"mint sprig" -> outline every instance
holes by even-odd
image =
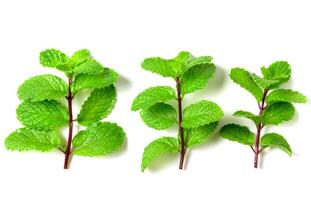
[[[276,133],[267,133],[262,136],[263,130],[266,127],[270,125],[276,125],[291,120],[295,114],[295,109],[292,103],[304,103],[308,100],[304,95],[296,91],[280,88],[281,85],[289,80],[291,76],[291,69],[289,64],[285,61],[276,61],[268,67],[261,67],[263,78],[242,68],[235,68],[231,69],[230,78],[236,83],[251,93],[255,98],[257,102],[259,110],[257,115],[250,112],[241,110],[234,113],[234,116],[240,117],[244,117],[253,121],[256,127],[256,133],[251,132],[248,127],[235,124],[228,124],[221,128],[219,135],[229,140],[238,142],[242,144],[250,146],[254,153],[254,167],[258,169],[258,159],[263,150],[269,147],[272,148],[278,148],[290,155],[292,155],[292,149],[284,137]]]
[[[177,137],[162,137],[152,142],[145,148],[142,159],[141,170],[144,171],[158,157],[167,153],[180,153],[179,169],[183,169],[185,157],[187,149],[193,148],[196,145],[206,142],[218,126],[218,121],[223,117],[223,113],[220,107],[216,104],[210,101],[204,100],[194,103],[183,109],[183,100],[187,94],[194,92],[205,87],[208,82],[215,73],[216,67],[212,62],[211,56],[204,56],[196,58],[188,52],[184,51],[178,54],[174,59],[166,59],[158,57],[154,57],[145,59],[142,64],[142,68],[165,77],[173,78],[176,85],[175,88],[168,86],[157,86],[148,88],[139,94],[133,101],[131,109],[134,111],[140,110],[140,115],[145,124],[151,128],[158,130],[162,130],[170,128],[176,123],[178,127],[178,132]],[[169,103],[173,100],[177,100],[177,108]]]
[[[18,129],[9,135],[5,141],[5,145],[8,150],[19,151],[29,151],[33,150],[45,152],[58,149],[65,154],[64,168],[68,170],[70,159],[72,155],[89,156],[101,156],[117,150],[121,147],[125,139],[125,134],[122,128],[114,123],[100,121],[107,117],[112,111],[116,102],[116,90],[113,84],[118,80],[118,74],[112,70],[102,65],[92,57],[89,51],[85,49],[79,50],[69,57],[64,53],[55,49],[48,49],[40,53],[40,62],[43,66],[55,68],[65,73],[67,77],[67,82],[58,77],[50,74],[35,76],[25,81],[18,89],[18,97],[22,101],[17,110],[17,118],[26,127]],[[83,104],[78,116],[73,116],[73,106],[75,96],[81,91],[86,89],[90,90],[90,95]],[[66,125],[68,125],[68,138],[65,142],[59,134],[59,129]],[[83,126],[87,126],[86,130],[81,130],[74,136],[74,123],[76,122]],[[67,105],[62,104],[64,99],[66,99]]]

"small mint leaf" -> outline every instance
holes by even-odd
[[[289,90],[283,89],[273,90],[267,97],[266,100],[268,104],[275,103],[273,102],[281,101],[295,103],[305,103],[307,102],[307,98],[302,94],[296,91]]]
[[[184,140],[187,147],[191,148],[192,146],[201,144],[205,143],[208,139],[215,131],[218,125],[218,122],[214,122],[200,127],[188,129],[184,129]]]
[[[61,71],[66,72],[71,71],[72,69],[70,65],[67,65],[67,61],[69,60],[69,57],[61,51],[54,49],[48,49],[46,50],[41,52],[40,55],[40,62],[43,66],[48,67],[56,68]]]
[[[290,146],[284,137],[276,133],[269,133],[262,136],[261,141],[261,145],[263,148],[270,147],[274,148],[278,148],[282,150],[288,154],[290,156],[292,155],[292,151]]]
[[[266,125],[272,124],[276,125],[282,123],[282,122],[291,120],[294,116],[295,114],[295,110],[294,106],[290,103],[286,102],[277,102],[267,106],[263,113],[262,118],[263,116],[263,123]]]
[[[238,142],[245,145],[253,145],[255,141],[255,134],[250,131],[246,126],[243,126],[235,124],[228,124],[224,126],[223,126],[218,134],[222,137],[229,140]]]

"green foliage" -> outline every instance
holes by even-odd
[[[291,103],[285,102],[277,102],[267,106],[263,113],[263,124],[268,125],[268,124],[272,124],[276,125],[282,122],[291,120],[294,116],[295,112],[295,108],[294,107]]]
[[[191,147],[195,145],[197,145],[205,143],[208,139],[215,131],[218,125],[218,122],[215,122],[202,126],[196,128],[184,129],[184,138],[186,146],[190,148]]]
[[[262,98],[263,94],[263,91],[256,83],[252,78],[252,77],[249,72],[244,69],[240,68],[232,68],[231,71],[230,76],[233,81],[238,84],[242,87],[249,91],[256,99],[258,103]]]
[[[148,71],[167,77],[173,78],[176,85],[176,90],[168,86],[158,86],[149,88],[140,93],[133,101],[131,109],[134,111],[141,110],[140,114],[142,119],[146,125],[157,130],[161,130],[169,128],[176,124],[178,127],[178,133],[176,138],[170,137],[165,137],[155,140],[146,147],[143,155],[141,167],[143,172],[149,166],[150,162],[164,153],[175,153],[180,152],[182,160],[183,159],[186,148],[191,148],[195,145],[201,144],[207,141],[210,135],[214,132],[218,125],[218,121],[223,117],[223,113],[220,107],[216,104],[210,101],[203,100],[193,104],[182,110],[182,101],[186,94],[192,93],[197,90],[202,89],[213,76],[216,70],[216,66],[212,62],[212,57],[208,56],[204,56],[196,58],[186,51],[182,51],[174,59],[166,59],[158,57],[154,57],[145,59],[142,64],[142,68]],[[170,104],[172,100],[177,100],[177,103]]]
[[[152,87],[145,90],[138,95],[133,101],[131,109],[134,111],[136,111],[140,109],[145,109],[159,102],[165,102],[172,99],[176,99],[176,93],[174,89],[170,87],[166,86],[159,86],[155,87]]]
[[[141,166],[141,170],[144,171],[151,163],[154,160],[161,155],[169,153],[178,153],[179,149],[179,144],[177,139],[172,137],[163,137],[158,139],[157,139],[149,144],[145,149],[143,155]]]
[[[263,117],[259,116],[247,111],[245,111],[239,110],[241,111],[237,111],[232,115],[239,117],[244,117],[249,119],[253,121],[256,125],[260,123],[262,120],[261,118]]]
[[[91,94],[87,100],[85,101],[79,114],[77,119],[79,123],[80,124],[86,126],[90,125],[97,122],[106,117],[111,113],[113,108],[114,108],[116,101],[116,92],[115,87],[111,85],[107,87],[93,90]]]
[[[35,102],[23,101],[18,107],[16,111],[17,113],[17,117],[22,124],[27,127],[39,130],[47,130],[61,127],[68,123],[68,114],[67,109],[58,102],[54,100],[43,100],[45,101]]]
[[[85,130],[81,131],[74,137],[73,142],[73,150],[74,154],[82,156],[102,156],[120,149],[125,140],[125,134],[122,128],[114,123],[104,122],[100,123],[94,124]]]
[[[276,133],[267,133],[269,134],[265,134],[261,139],[261,145],[263,148],[270,147],[274,148],[278,148],[282,150],[288,154],[290,156],[292,155],[292,151],[290,146],[284,137]]]
[[[230,76],[232,80],[250,92],[256,98],[259,109],[259,113],[258,115],[245,111],[238,111],[233,114],[235,116],[248,118],[254,122],[256,126],[256,140],[254,144],[255,133],[253,133],[246,127],[234,124],[225,125],[220,131],[220,136],[233,141],[237,141],[243,144],[246,144],[251,146],[255,155],[254,167],[257,168],[258,160],[258,156],[262,151],[264,149],[268,147],[274,147],[282,150],[291,155],[292,151],[289,145],[282,135],[274,133],[266,134],[260,138],[263,129],[268,125],[277,125],[283,122],[291,120],[295,114],[295,109],[292,103],[304,103],[308,100],[303,94],[292,90],[279,88],[282,84],[287,82],[291,77],[291,69],[289,64],[285,61],[278,61],[273,63],[268,67],[261,67],[262,77],[253,73],[251,73],[241,68],[232,68]]]
[[[223,126],[220,131],[219,133],[222,137],[232,141],[235,141],[245,145],[253,145],[255,141],[255,134],[251,132],[248,128],[249,127],[239,125],[237,124],[228,124],[224,126]]]
[[[65,96],[67,93],[68,87],[66,83],[60,78],[56,76],[48,74],[46,75],[42,75],[33,77],[25,81],[18,89],[18,96],[20,100],[39,101],[55,99],[56,100],[60,98]]]
[[[171,126],[177,122],[177,113],[176,109],[172,106],[168,104],[162,103],[161,102],[153,105],[148,108],[144,109],[142,109],[140,113],[142,119],[145,123],[148,126],[155,129],[160,130],[166,129],[171,127]]]
[[[183,114],[184,118],[182,124],[183,128],[195,128],[214,122],[218,121],[224,116],[223,112],[220,107],[216,104],[210,101],[204,100],[203,100],[189,106],[184,109]]]
[[[307,98],[302,94],[296,91],[294,91],[286,89],[278,89],[273,91],[268,95],[266,100],[268,104],[270,104],[274,102],[282,101],[284,102],[301,103],[305,103],[307,102]]]
[[[120,148],[124,142],[125,138],[125,134],[121,127],[114,123],[104,122],[99,122],[110,114],[116,103],[116,90],[113,84],[118,80],[118,73],[102,65],[91,56],[90,51],[83,49],[77,51],[70,57],[58,50],[54,49],[48,49],[40,53],[40,62],[43,66],[55,68],[66,74],[68,80],[65,81],[59,77],[49,74],[32,77],[24,82],[18,89],[18,97],[22,101],[17,110],[17,118],[26,127],[18,129],[7,137],[5,144],[6,148],[10,150],[25,151],[31,150],[44,151],[49,151],[56,148],[62,151],[65,155],[65,159],[64,168],[67,168],[72,153],[83,156],[98,156],[107,154]],[[78,116],[73,116],[74,100],[77,94],[81,91],[87,89],[90,94],[83,104]],[[61,143],[61,138],[58,134],[61,128],[66,125],[70,126],[69,127],[68,139],[67,144]],[[87,126],[87,130],[82,130],[76,135],[73,133],[75,120],[81,125]],[[63,102],[67,102],[66,107]]]
[[[5,141],[5,146],[8,150],[15,151],[28,151],[32,150],[44,152],[50,151],[61,146],[61,140],[59,136],[55,131],[51,130],[44,131],[42,130],[38,130],[27,128],[20,128],[15,131],[8,136]]]

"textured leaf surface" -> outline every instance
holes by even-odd
[[[100,74],[104,72],[104,68],[100,63],[93,59],[90,59],[77,66],[74,70],[75,73],[78,74]]]
[[[17,151],[28,151],[33,150],[45,152],[49,151],[55,148],[60,147],[61,143],[60,137],[55,133],[56,132],[51,130],[47,131],[41,131],[28,128],[21,128],[12,133],[7,137],[5,141],[5,145],[8,150]]]
[[[228,124],[223,127],[222,128],[219,133],[222,137],[229,140],[238,142],[245,145],[253,145],[255,141],[255,134],[250,131],[246,126],[242,126],[235,124]]]
[[[286,102],[277,102],[267,106],[263,113],[263,123],[266,125],[270,124],[274,124],[276,125],[282,122],[291,120],[294,116],[295,114],[295,110],[294,106],[290,103]]]
[[[260,86],[262,87],[260,88],[266,89],[270,88],[274,85],[278,83],[280,81],[274,80],[267,80],[260,77],[253,73],[254,74],[251,74],[252,79],[256,82],[255,83],[259,85]]]
[[[270,104],[279,101],[289,102],[296,103],[305,103],[307,100],[307,98],[302,94],[296,91],[289,90],[283,89],[273,90],[267,97],[266,100],[268,104]]]
[[[64,53],[58,50],[54,49],[48,49],[46,50],[41,52],[40,55],[40,62],[43,66],[48,67],[56,68],[62,71],[66,72],[72,70],[72,68],[68,65],[66,64],[69,59]]]
[[[269,147],[278,148],[282,150],[288,154],[290,156],[292,155],[292,151],[290,146],[284,137],[276,133],[267,133],[269,134],[265,134],[261,139],[261,146],[264,147]]]
[[[151,57],[153,58],[148,58],[143,61],[142,66],[143,69],[156,73],[163,76],[164,77],[171,77],[175,78],[177,76],[176,73],[169,63],[168,60],[158,57]]]
[[[190,68],[201,65],[205,65],[209,66],[209,64],[213,64],[211,62],[213,58],[210,56],[201,56],[201,57],[189,59],[187,64],[186,65],[184,69],[184,71],[188,71]]]
[[[141,110],[140,114],[142,119],[145,123],[148,126],[155,129],[160,130],[166,129],[170,127],[175,123],[177,122],[177,113],[175,108],[170,105],[163,103],[156,103],[148,108],[144,109]]]
[[[274,80],[278,81],[278,84],[277,84],[272,87],[275,87],[282,83],[284,83],[288,81],[290,79],[291,75],[291,69],[289,64],[285,61],[277,61],[270,65],[268,68],[262,67],[261,70],[264,77],[264,79],[270,80]]]
[[[181,79],[181,90],[183,95],[193,92],[199,89],[202,89],[207,83],[210,78],[214,75],[216,68],[214,64],[210,63],[205,63],[207,64],[200,64],[197,66],[191,68],[185,72],[184,73]]]
[[[80,112],[77,119],[79,123],[79,124],[87,126],[87,125],[91,125],[93,123],[97,122],[106,117],[111,113],[113,108],[114,108],[116,101],[116,92],[115,87],[111,85],[107,87],[99,89],[95,89],[84,103]]]
[[[136,111],[140,109],[145,109],[159,102],[164,102],[172,99],[176,99],[176,93],[174,89],[168,86],[155,86],[157,87],[152,87],[145,90],[138,95],[133,101],[131,109],[134,111]]]
[[[249,72],[241,68],[232,68],[231,71],[230,76],[233,81],[238,84],[242,87],[246,89],[248,91],[256,98],[257,102],[261,101],[263,95],[263,91],[254,81],[251,76]]]
[[[37,102],[33,102],[25,101],[20,104],[17,109],[17,116],[20,122],[25,126],[30,128],[37,129],[41,130],[42,129],[46,130],[61,127],[66,124],[68,123],[68,113],[66,108],[56,101],[54,100],[44,100],[46,101]]]
[[[218,125],[218,122],[214,122],[200,127],[188,129],[184,129],[184,137],[185,143],[187,147],[191,147],[194,145],[202,144],[206,142],[211,135],[213,134],[216,129]]]
[[[179,144],[177,139],[172,137],[162,137],[150,143],[145,149],[143,155],[141,166],[141,170],[144,171],[155,159],[161,155],[169,153],[178,153],[179,151]]]
[[[100,123],[92,125],[85,130],[81,131],[74,137],[73,142],[74,154],[82,156],[102,156],[120,149],[125,140],[125,134],[122,128],[118,126],[118,125],[114,123],[104,122],[105,123]]]
[[[79,64],[83,63],[88,60],[91,59],[91,54],[89,50],[85,49],[82,49],[77,51],[72,55],[71,59],[74,63],[75,61],[76,66],[81,65]]]
[[[77,75],[73,83],[72,89],[73,93],[76,93],[84,89],[91,89],[102,88],[110,85],[115,83],[118,79],[118,74],[114,71],[110,69],[106,68],[105,67],[103,73],[95,75],[91,74],[81,74]]]
[[[251,120],[256,124],[259,124],[261,121],[261,117],[250,112],[246,111],[245,111],[239,110],[241,111],[238,111],[233,114],[234,116],[243,117],[247,118]]]
[[[220,107],[216,104],[210,101],[203,100],[198,102],[191,105],[184,109],[183,114],[183,118],[182,126],[185,128],[194,128],[202,126],[206,124],[207,124],[218,121],[222,118],[224,114]]]
[[[48,99],[57,99],[61,97],[65,97],[67,93],[67,86],[65,82],[60,78],[59,77],[47,74],[48,75],[42,75],[33,77],[27,80],[19,87],[18,91],[18,95],[19,99],[23,100],[36,101],[40,101]]]

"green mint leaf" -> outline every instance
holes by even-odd
[[[229,140],[238,142],[245,145],[253,145],[255,141],[255,134],[250,131],[246,126],[243,126],[235,124],[228,124],[224,126],[223,126],[220,131],[219,133],[221,137],[222,137]]]
[[[131,109],[134,111],[136,111],[140,109],[145,109],[159,102],[165,102],[172,99],[176,99],[176,93],[174,89],[168,86],[157,86],[155,87],[151,87],[145,90],[138,95],[133,101]]]
[[[188,129],[184,129],[184,139],[186,146],[190,148],[194,145],[197,145],[205,143],[208,139],[215,131],[218,125],[218,122],[214,122],[200,127]]]
[[[182,76],[181,81],[181,90],[183,95],[193,92],[199,89],[202,89],[207,83],[210,78],[214,75],[216,68],[215,64],[210,63],[206,63],[204,64],[200,64],[187,70]]]
[[[67,61],[69,61],[69,57],[61,51],[54,49],[48,49],[46,50],[41,52],[40,55],[40,62],[43,66],[48,67],[56,68],[64,72],[67,72],[72,70],[71,66],[67,65]]]
[[[273,91],[267,96],[266,100],[268,104],[270,104],[279,101],[289,102],[296,103],[303,103],[307,102],[307,98],[302,94],[296,91],[289,90],[285,89],[278,89]]]
[[[294,106],[290,103],[286,102],[277,102],[267,106],[263,113],[263,123],[266,125],[272,124],[276,125],[282,122],[291,120],[294,116],[295,114],[295,110]]]
[[[177,139],[172,137],[163,137],[158,139],[157,139],[150,143],[145,149],[143,154],[141,166],[141,170],[144,171],[152,162],[154,160],[161,155],[169,153],[178,153],[179,151],[179,144]]]
[[[183,114],[183,118],[182,127],[187,128],[194,128],[202,126],[206,124],[207,124],[218,121],[222,118],[224,114],[220,107],[216,104],[210,101],[204,100],[203,100],[189,106],[184,109]]]
[[[261,70],[264,77],[264,79],[278,81],[278,83],[270,87],[273,88],[274,88],[278,86],[283,83],[287,82],[290,79],[291,75],[291,69],[289,64],[285,61],[277,61],[270,65],[268,68],[262,67]]]
[[[100,63],[93,59],[90,59],[86,61],[79,65],[74,69],[74,73],[79,74],[99,74],[103,73],[104,69],[104,68]]]
[[[28,128],[21,128],[12,133],[7,137],[5,141],[5,145],[6,149],[14,151],[28,151],[33,150],[45,152],[50,151],[55,148],[60,147],[61,143],[61,139],[60,138],[56,133],[56,132],[51,130],[45,131],[36,130]]]
[[[37,102],[33,102],[25,101],[20,104],[17,109],[17,117],[22,124],[27,127],[40,130],[47,130],[60,127],[68,123],[68,116],[67,109],[55,100],[44,100],[46,101]]]
[[[254,74],[251,74],[252,79],[256,82],[255,83],[259,85],[260,86],[262,87],[260,88],[267,89],[271,88],[275,85],[280,81],[274,80],[267,80],[260,77],[253,73]]]
[[[61,97],[65,97],[67,93],[68,87],[64,81],[60,78],[56,76],[48,74],[46,75],[42,75],[33,77],[27,80],[19,87],[18,92],[18,96],[20,100],[38,101],[46,100],[57,99]]]
[[[191,68],[196,66],[205,65],[209,66],[209,65],[213,63],[211,63],[213,58],[210,56],[201,56],[197,58],[192,58],[188,60],[188,62],[184,68],[184,70],[185,72],[189,70]]]
[[[161,102],[153,105],[145,109],[142,109],[140,113],[142,119],[145,123],[148,126],[155,129],[160,130],[166,129],[171,127],[171,126],[177,122],[177,112],[175,108],[170,105]]]
[[[89,127],[85,130],[79,132],[74,138],[72,143],[73,145],[73,153],[80,156],[102,156],[120,149],[125,140],[125,134],[122,128],[118,126],[118,125],[114,123],[105,122],[101,123],[95,124]]]
[[[267,147],[278,148],[282,150],[288,154],[290,156],[292,155],[292,151],[290,146],[284,137],[276,133],[267,133],[269,134],[265,134],[261,139],[261,145],[263,148]]]
[[[110,84],[110,86],[103,88],[94,90],[86,101],[85,101],[79,114],[77,120],[81,125],[87,126],[99,121],[109,115],[114,107],[116,102],[116,91],[114,86]]]
[[[71,59],[75,64],[76,66],[80,65],[80,64],[85,62],[90,59],[91,59],[91,54],[89,50],[85,49],[82,49],[77,51],[72,55]]]
[[[72,90],[73,93],[75,94],[82,90],[87,89],[91,89],[102,88],[110,85],[115,83],[118,79],[119,78],[118,74],[114,71],[110,69],[106,68],[105,67],[103,73],[95,75],[91,74],[81,74],[77,75],[73,83]]]
[[[145,59],[141,65],[143,69],[156,73],[164,77],[171,77],[175,78],[177,76],[173,68],[169,65],[168,60],[158,57],[151,57],[153,58],[149,58]]]
[[[261,120],[261,116],[259,116],[247,111],[245,111],[239,110],[241,111],[237,111],[232,115],[239,117],[243,117],[247,118],[251,120],[256,124],[257,124],[261,123],[262,119]]]
[[[251,76],[249,72],[242,68],[232,68],[231,71],[230,76],[233,81],[238,84],[242,87],[248,91],[256,98],[257,102],[260,102],[262,98],[263,94],[263,90],[255,83]]]

